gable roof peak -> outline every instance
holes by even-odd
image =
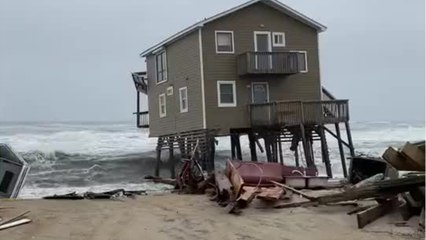
[[[326,30],[325,26],[308,17],[286,5],[277,0],[251,0],[247,2],[232,8],[208,18],[204,18],[203,20],[196,23],[190,26],[175,34],[161,42],[144,51],[140,55],[141,57],[145,57],[155,51],[155,50],[173,42],[185,36],[202,27],[206,24],[215,20],[223,17],[244,8],[252,5],[259,2],[263,3],[280,11],[287,14],[291,17],[300,21],[311,27],[316,29],[318,32],[322,32]]]

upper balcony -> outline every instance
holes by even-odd
[[[298,61],[298,53],[294,52],[246,52],[239,55],[237,61],[238,73],[239,75],[260,74],[294,74],[300,72]]]

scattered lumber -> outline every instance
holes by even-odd
[[[115,190],[99,193],[91,192],[87,192],[82,194],[78,194],[74,192],[68,194],[60,195],[56,195],[43,197],[43,199],[52,200],[74,200],[93,199],[113,199],[119,197],[125,196],[126,197],[134,197],[137,195],[145,195],[147,194],[145,190],[133,191],[129,191],[122,189],[117,189]]]
[[[277,187],[269,188],[262,188],[260,189],[260,193],[258,193],[256,197],[263,200],[268,201],[276,201],[280,200],[285,193],[284,189],[281,187],[275,186]]]
[[[323,196],[317,198],[316,201],[320,204],[328,204],[328,203],[345,201],[354,200],[358,199],[391,197],[399,193],[409,191],[416,187],[423,186],[425,183],[425,175],[420,175],[418,176],[412,176],[404,178],[384,180],[373,183],[367,186],[356,188],[358,189],[351,189],[347,191],[340,193]]]
[[[310,196],[302,192],[291,187],[281,183],[279,183],[275,181],[269,181],[271,182],[277,186],[281,187],[287,190],[289,190],[299,195],[300,195],[305,198],[310,200],[314,201],[318,198]]]
[[[394,198],[390,199],[375,206],[373,206],[367,209],[362,211],[357,214],[357,218],[358,228],[362,228],[372,222],[383,216],[388,213],[395,207],[398,202],[398,200],[395,196]]]
[[[414,143],[415,144],[407,143],[403,146],[401,150],[395,150],[394,148],[390,147],[385,151],[382,157],[391,165],[398,170],[413,171],[425,171],[425,141],[422,142]]]
[[[73,192],[71,193],[60,195],[56,195],[56,194],[51,196],[47,196],[43,197],[43,199],[52,200],[81,200],[85,198],[81,195],[75,193],[77,192]]]

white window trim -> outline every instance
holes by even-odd
[[[251,85],[251,89],[252,103],[254,103],[254,84],[265,84],[267,87],[267,100],[268,104],[270,102],[269,87],[269,83],[267,82],[252,82]]]
[[[308,71],[308,59],[307,61],[308,57],[308,54],[306,50],[293,50],[289,52],[304,53],[305,55],[305,62],[306,70],[304,71],[300,71],[300,73],[307,73]]]
[[[159,97],[159,114],[160,118],[166,117],[167,115],[167,105],[166,94],[162,93],[164,94],[160,94]],[[161,98],[164,97],[164,113],[161,112]]]
[[[237,105],[236,85],[236,82],[234,81],[217,81],[217,91],[218,103],[218,107],[236,107]],[[233,103],[221,103],[220,96],[220,85],[223,84],[232,84],[233,86]]]
[[[235,52],[234,34],[234,32],[232,31],[220,30],[216,30],[215,33],[215,43],[216,53],[219,54],[234,54]],[[219,51],[218,49],[217,34],[219,33],[231,33],[232,51]]]
[[[272,43],[273,47],[285,47],[286,45],[286,43],[285,32],[273,32],[272,35]],[[275,36],[282,36],[283,40],[283,43],[275,43]]]
[[[155,61],[155,67],[156,85],[158,85],[167,82],[168,76],[168,70],[167,57],[167,53],[165,49],[162,49],[154,55]],[[157,56],[163,53],[164,53],[165,58],[166,66],[165,72],[166,78],[159,81],[158,77],[157,60]]]
[[[188,112],[189,105],[188,98],[188,92],[187,87],[181,87],[183,88],[179,88],[179,101],[180,109],[180,113],[184,113]],[[186,108],[183,108],[182,99],[182,91],[185,90],[186,94]]]
[[[257,46],[257,37],[255,36],[260,35],[267,35],[268,37],[268,52],[272,52],[271,34],[271,32],[265,31],[264,31],[254,31],[254,49],[256,53],[258,51]]]

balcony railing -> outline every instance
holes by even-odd
[[[138,128],[149,128],[149,112],[147,111],[143,111],[145,112],[137,112],[133,113],[136,115],[136,124]]]
[[[250,108],[251,120],[252,126],[289,126],[302,124],[325,124],[349,121],[349,111],[348,100],[329,100],[327,101],[282,101],[260,104],[251,104]]]
[[[294,74],[300,72],[298,64],[298,57],[297,53],[293,52],[247,52],[238,56],[237,62],[238,70],[238,75],[257,74]]]

